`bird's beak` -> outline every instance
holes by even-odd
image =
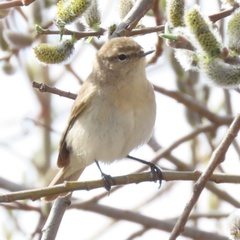
[[[154,52],[155,52],[155,50],[151,50],[151,51],[144,52],[139,56],[142,57],[143,57]]]

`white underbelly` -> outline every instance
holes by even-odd
[[[101,106],[101,102],[98,102],[99,105],[89,109],[82,114],[74,124],[67,135],[66,141],[71,153],[74,154],[70,157],[77,160],[82,165],[88,165],[97,160],[108,162],[126,157],[131,150],[147,141],[151,135],[155,120],[155,105],[150,105],[148,109],[136,108],[131,108],[122,110],[120,109],[114,109],[110,102],[109,104],[104,103],[104,107]],[[108,110],[111,106],[111,111]]]

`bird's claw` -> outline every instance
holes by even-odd
[[[109,193],[111,189],[111,187],[113,184],[115,185],[116,184],[115,181],[111,176],[111,175],[106,174],[102,172],[101,175],[102,173],[102,179],[103,179],[105,186],[105,188]]]
[[[162,172],[160,168],[154,164],[153,163],[149,163],[149,165],[151,172],[153,175],[154,181],[156,181],[154,182],[159,181],[159,188],[161,187],[162,181]]]

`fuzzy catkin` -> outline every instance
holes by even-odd
[[[167,14],[167,18],[170,26],[174,28],[177,27],[183,26],[185,25],[184,20],[185,2],[184,0],[167,0],[166,10]]]
[[[237,9],[232,16],[228,23],[227,32],[228,37],[229,41],[228,44],[229,48],[231,51],[231,53],[235,55],[240,54],[240,10],[238,9]]]
[[[91,2],[90,0],[60,0],[57,5],[58,5],[58,7],[56,23],[59,28],[63,28],[65,25],[70,23],[74,21],[82,14],[86,11],[89,6],[90,6]]]
[[[132,0],[120,0],[119,3],[119,15],[122,20],[125,16],[126,16],[133,6],[133,4]]]
[[[203,59],[202,63],[201,64],[201,68],[206,75],[211,79],[213,83],[224,88],[229,88],[238,86],[240,83],[240,66],[227,63],[223,60],[219,58],[214,58],[209,61]]]
[[[98,30],[99,26],[101,22],[100,15],[98,7],[98,4],[96,0],[92,0],[92,2],[88,9],[85,11],[83,15],[87,25],[89,26],[87,27],[94,29],[94,30]]]
[[[204,53],[210,57],[219,57],[221,53],[222,49],[222,45],[221,44],[218,40],[216,34],[213,29],[211,25],[211,22],[207,19],[205,20],[201,13],[200,14],[199,10],[195,7],[186,13],[185,18],[187,27],[188,27],[196,39]]]
[[[34,47],[34,52],[37,59],[41,62],[47,64],[55,64],[60,63],[65,61],[69,58],[72,53],[74,49],[74,42],[71,40],[67,40],[62,43],[58,45],[53,45],[42,43]]]

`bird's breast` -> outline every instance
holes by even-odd
[[[83,156],[87,156],[88,159],[110,162],[114,160],[126,157],[131,150],[147,141],[151,135],[155,120],[155,100],[151,85],[149,88],[144,90],[142,94],[130,91],[127,92],[121,91],[106,92],[98,94],[93,100],[89,107],[81,115],[76,121],[69,132],[67,138],[67,143],[75,154],[76,152],[80,159]]]

